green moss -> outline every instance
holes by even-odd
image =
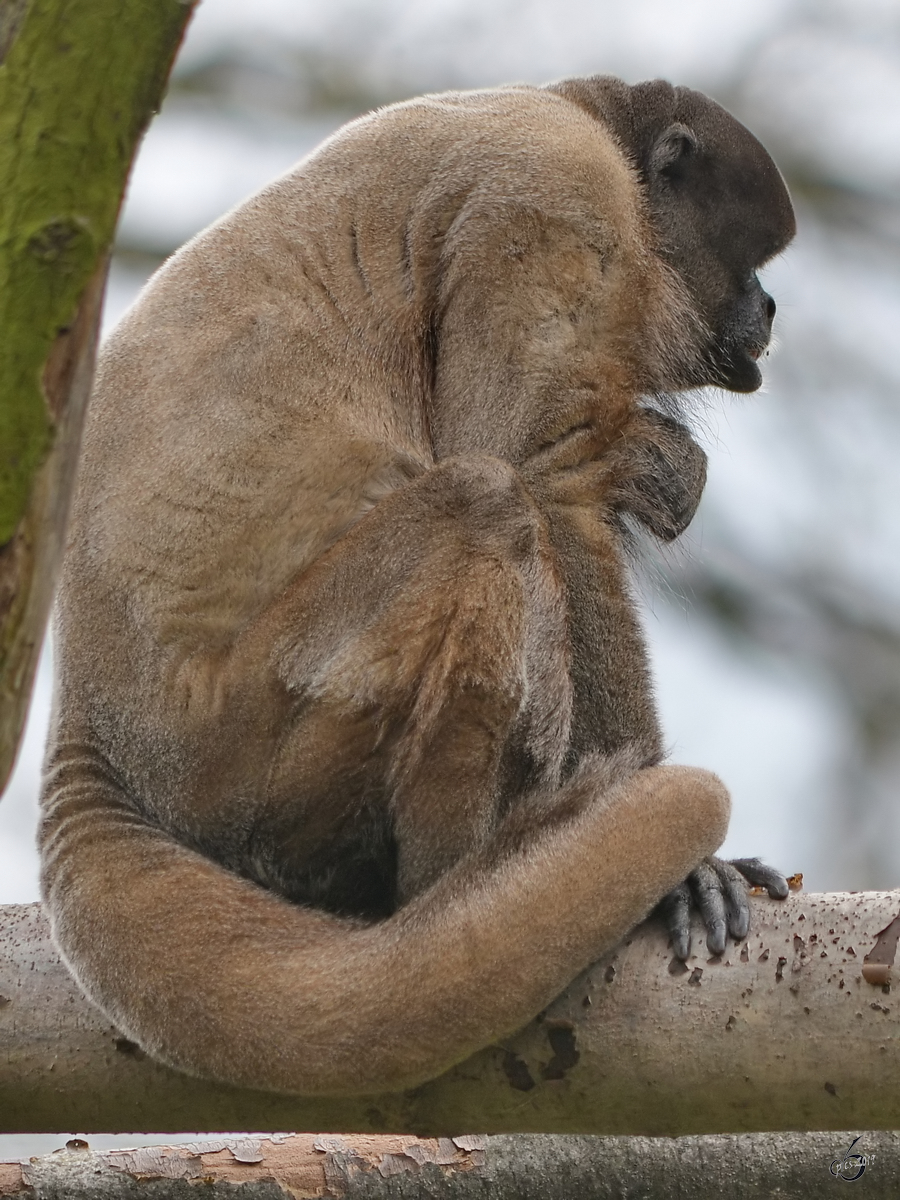
[[[120,202],[136,143],[158,103],[191,5],[180,0],[29,0],[0,69],[0,547],[10,538],[24,513],[35,472],[52,444],[54,425],[42,388],[42,373],[54,340],[72,320],[85,287],[112,241]]]

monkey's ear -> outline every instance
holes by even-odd
[[[677,175],[679,168],[698,150],[698,140],[692,130],[682,123],[674,123],[657,136],[650,150],[648,166],[653,174]]]

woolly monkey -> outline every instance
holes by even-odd
[[[690,520],[705,480],[705,460],[678,416],[677,395],[706,383],[753,391],[775,310],[754,272],[789,242],[795,225],[783,179],[756,138],[707,97],[660,82],[629,86],[603,77],[428,97],[389,107],[347,125],[300,165],[200,234],[162,267],[107,342],[98,367],[58,603],[57,686],[43,797],[43,888],[58,945],[83,989],[125,1033],[165,1062],[217,1080],[298,1094],[380,1091],[418,1084],[527,1021],[669,893],[677,953],[688,953],[684,881],[690,875],[708,919],[710,948],[746,931],[746,903],[736,870],[708,858],[724,838],[730,801],[709,772],[662,763],[662,743],[623,554],[623,523],[635,518],[659,538],[675,537]],[[750,863],[744,874],[782,889],[781,876]]]

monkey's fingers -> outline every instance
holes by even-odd
[[[688,877],[688,884],[693,898],[699,909],[707,930],[706,939],[707,946],[711,954],[718,955],[724,953],[728,928],[728,902],[724,893],[723,883],[716,868],[716,860],[709,859],[702,862]]]
[[[745,938],[749,932],[750,918],[750,907],[745,879],[737,868],[730,862],[716,858],[711,858],[707,861],[717,875],[725,903],[727,914],[728,931],[737,941]]]
[[[706,943],[710,954],[717,955],[724,953],[728,934],[739,941],[748,935],[750,923],[750,909],[747,884],[766,888],[771,898],[782,899],[788,895],[788,882],[782,874],[757,859],[722,860],[711,856],[699,864],[686,881],[659,902],[658,911],[666,924],[675,956],[685,962],[689,956],[691,946],[690,923],[692,907],[697,906],[707,930]]]
[[[613,507],[628,513],[646,527],[658,540],[671,541],[681,534],[693,518],[705,486],[707,466],[706,454],[694,441],[689,429],[673,419],[653,409],[642,409],[623,438],[603,460],[612,472],[615,483],[610,495]]]
[[[758,858],[731,860],[731,863],[752,886],[765,887],[770,897],[774,899],[785,899],[789,893],[789,886],[786,878],[783,874],[761,862]]]
[[[691,942],[690,926],[691,912],[691,893],[686,881],[670,892],[658,905],[658,911],[667,928],[675,956],[684,962],[689,957]]]

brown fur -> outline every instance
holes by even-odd
[[[83,988],[125,1032],[167,1063],[220,1080],[295,1093],[372,1091],[417,1084],[531,1018],[582,967],[614,943],[722,840],[729,802],[721,783],[703,770],[661,765],[661,740],[622,553],[621,514],[628,510],[666,538],[683,528],[703,487],[702,457],[681,427],[639,406],[642,397],[697,381],[710,323],[677,266],[663,255],[640,165],[600,114],[552,90],[518,87],[413,100],[350,124],[302,164],[192,241],[155,276],[108,342],[98,370],[59,601],[57,690],[44,793],[44,890],[58,944]]]

